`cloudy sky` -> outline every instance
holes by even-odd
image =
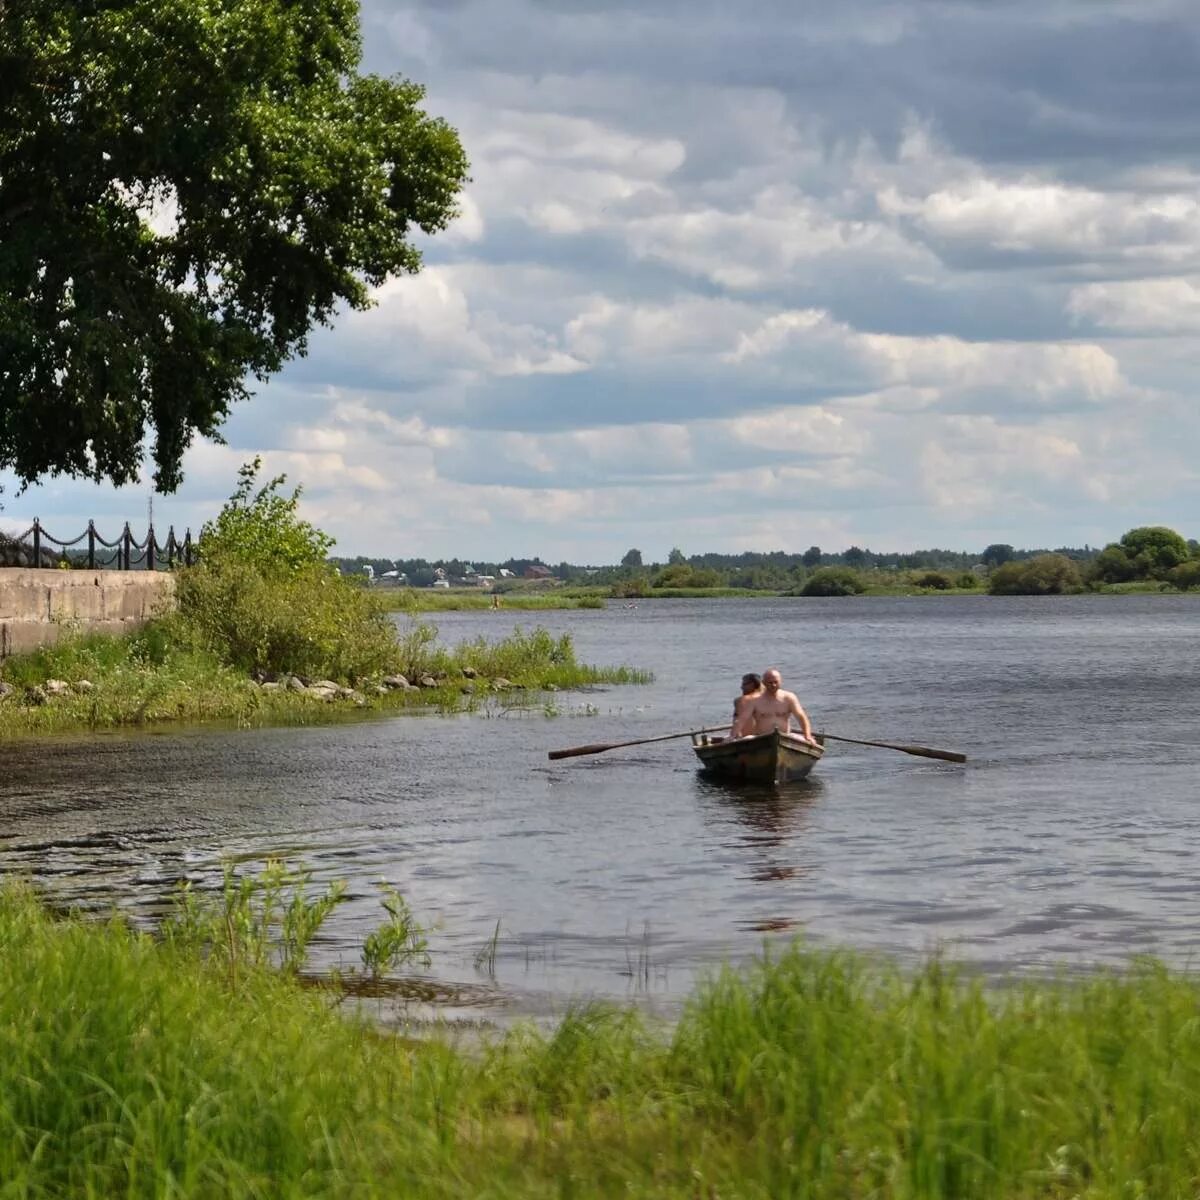
[[[649,558],[706,551],[948,547],[1106,543],[1134,524],[1163,523],[1200,537],[1200,7],[1191,0],[762,0],[717,4],[696,0],[364,0],[367,67],[427,83],[429,107],[459,128],[473,167],[459,222],[427,245],[424,272],[384,286],[373,311],[345,319],[229,420],[226,446],[194,446],[181,494],[155,500],[156,520],[198,525],[232,489],[237,466],[257,452],[306,488],[305,513],[337,536],[343,554],[610,562],[635,545]],[[88,518],[145,523],[146,492],[55,482],[6,499],[5,525],[36,514],[70,537]]]

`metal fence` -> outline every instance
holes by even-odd
[[[197,556],[189,529],[180,541],[171,525],[163,543],[158,543],[153,524],[149,525],[146,536],[135,540],[128,521],[115,541],[106,540],[98,533],[94,521],[89,521],[87,529],[73,540],[55,539],[35,517],[31,527],[20,534],[11,536],[0,534],[0,566],[55,568],[146,570],[170,569],[178,564],[191,565]]]

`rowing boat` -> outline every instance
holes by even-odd
[[[697,733],[692,735],[692,746],[705,772],[726,778],[773,783],[790,782],[803,779],[808,775],[824,753],[823,746],[811,745],[798,735],[775,731],[767,734],[736,739],[710,738],[707,734]]]

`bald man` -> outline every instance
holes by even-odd
[[[798,721],[803,739],[815,746],[810,720],[795,694],[782,688],[781,674],[777,668],[769,668],[762,677],[763,691],[749,703],[743,728],[751,735],[762,735],[776,730],[786,733],[790,731],[790,723],[792,716]]]

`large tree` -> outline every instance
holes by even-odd
[[[327,324],[340,307],[365,308],[373,285],[420,265],[411,234],[445,227],[467,170],[456,131],[422,111],[423,90],[411,82],[361,75],[357,0],[0,0],[0,463],[26,481],[57,472],[122,483],[137,477],[148,435],[160,491],[178,486],[183,453],[196,434],[215,436],[231,405],[298,353],[314,324]]]

